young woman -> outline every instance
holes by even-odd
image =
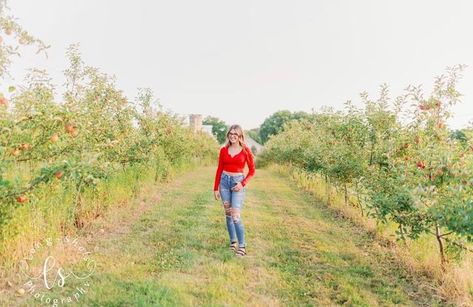
[[[250,179],[255,173],[254,159],[251,151],[246,145],[243,130],[239,125],[232,125],[227,132],[227,141],[224,147],[220,148],[219,161],[214,184],[214,194],[216,200],[222,199],[224,209],[226,218],[226,223],[230,239],[230,249],[235,252],[237,256],[246,256],[246,251],[245,232],[241,217],[241,212],[246,192],[246,185]],[[246,163],[249,170],[246,177],[243,172]],[[238,240],[238,250],[237,247],[237,238]]]

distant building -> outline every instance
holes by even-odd
[[[250,148],[254,155],[255,155],[260,152],[263,148],[263,145],[260,144],[250,137],[245,132],[245,141],[246,145]]]
[[[201,114],[190,114],[189,117],[189,126],[194,132],[199,131],[201,131],[206,133],[215,138],[215,137],[212,133],[212,125],[202,125],[203,117]]]
[[[212,130],[213,126],[211,125],[202,125],[202,131],[204,131],[208,133],[208,134],[213,136]]]
[[[202,121],[203,119],[201,114],[190,114],[189,117],[189,125],[191,129],[195,132],[196,131],[202,131]]]

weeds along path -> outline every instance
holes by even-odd
[[[267,170],[259,169],[249,185],[242,217],[246,228],[248,248],[248,256],[240,260],[229,251],[223,213],[220,203],[214,200],[211,192],[215,168],[201,168],[182,175],[173,182],[143,191],[145,200],[136,206],[110,217],[103,233],[88,239],[97,248],[93,256],[98,266],[90,281],[90,286],[78,302],[82,305],[92,306],[211,305],[347,305],[361,306],[392,305],[438,305],[428,287],[422,287],[419,279],[413,280],[391,255],[388,249],[379,245],[365,232],[348,221],[337,218],[335,213],[296,188],[289,180]]]

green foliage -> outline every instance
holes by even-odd
[[[225,122],[215,117],[209,116],[207,116],[203,121],[204,126],[205,125],[212,125],[212,134],[216,137],[219,144],[221,144],[225,142],[226,138],[227,126]]]
[[[455,130],[451,132],[450,135],[451,138],[459,141],[465,144],[468,142],[468,138],[465,132],[461,130]]]
[[[54,89],[45,71],[33,70],[27,75],[27,84],[11,94],[11,108],[0,105],[0,192],[0,238],[2,231],[2,224],[6,222],[17,207],[37,203],[47,196],[37,192],[49,186],[63,185],[66,190],[71,188],[76,200],[75,206],[80,207],[81,194],[86,192],[94,194],[96,186],[108,180],[118,172],[125,172],[129,169],[145,168],[154,171],[156,180],[167,178],[171,166],[177,166],[196,161],[205,161],[215,156],[217,145],[214,139],[203,133],[194,134],[190,129],[183,126],[178,118],[161,111],[159,106],[153,105],[153,93],[148,89],[141,89],[136,102],[130,102],[116,86],[114,79],[96,69],[83,63],[77,46],[71,46],[68,51],[70,66],[65,72],[66,86],[63,103],[55,102]],[[74,210],[76,225],[83,225],[78,222],[80,211]],[[135,182],[139,180],[140,173],[136,172]]]
[[[259,165],[270,163],[291,164],[307,171],[319,174],[343,189],[349,188],[352,192],[367,200],[362,205],[369,215],[383,222],[393,221],[399,225],[399,237],[415,239],[424,233],[435,234],[441,243],[447,235],[458,241],[473,240],[473,159],[472,140],[462,131],[450,132],[444,124],[450,115],[450,108],[459,101],[460,94],[454,89],[464,66],[458,66],[450,69],[436,80],[432,93],[425,99],[420,88],[409,86],[404,95],[398,97],[391,103],[387,86],[383,85],[378,100],[370,100],[367,94],[362,94],[363,109],[347,103],[344,112],[335,112],[329,109],[314,115],[310,120],[294,122],[285,125],[284,130],[271,138],[258,161]],[[278,118],[289,118],[290,112],[279,113]],[[439,245],[443,260],[444,249]]]
[[[269,117],[265,119],[263,123],[259,129],[259,133],[260,137],[258,139],[263,144],[267,142],[271,136],[280,133],[284,128],[284,124],[285,124],[293,120],[297,120],[308,119],[312,116],[305,112],[297,112],[293,113],[284,109],[283,111],[279,111],[274,113]]]

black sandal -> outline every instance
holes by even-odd
[[[237,241],[232,241],[230,245],[230,251],[236,252],[237,250],[237,245],[238,247]]]
[[[247,252],[246,254],[246,248],[244,247],[239,247],[235,254],[240,257],[246,256]]]

